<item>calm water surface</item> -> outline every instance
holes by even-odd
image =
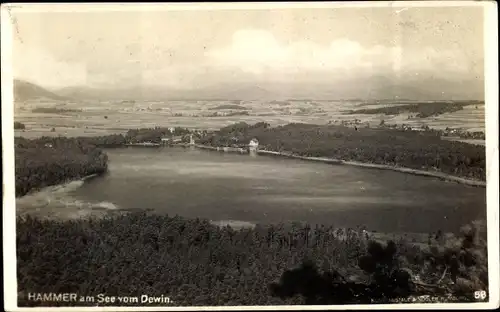
[[[213,221],[230,220],[258,223],[301,221],[345,227],[364,225],[374,231],[402,232],[456,231],[460,226],[472,220],[486,217],[486,188],[471,187],[427,177],[416,176],[395,172],[270,157],[228,154],[199,150],[176,148],[127,148],[107,150],[109,161],[109,174],[83,182],[74,182],[62,187],[54,188],[17,200],[17,207],[22,212],[83,215],[91,211],[151,209],[159,213],[178,214],[187,217],[207,218]]]

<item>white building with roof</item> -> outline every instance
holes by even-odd
[[[250,151],[257,151],[259,146],[259,143],[257,139],[255,138],[254,138],[249,142],[248,146]]]

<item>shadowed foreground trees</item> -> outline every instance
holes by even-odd
[[[314,263],[310,261],[304,261],[299,268],[286,271],[282,276],[279,283],[270,284],[271,293],[282,298],[300,295],[304,298],[304,303],[309,305],[326,304],[348,304],[371,303],[379,301],[386,301],[396,298],[406,298],[415,290],[411,278],[410,273],[400,268],[397,257],[397,246],[392,240],[385,247],[378,242],[372,241],[368,245],[367,254],[359,258],[359,267],[366,273],[370,275],[371,282],[364,283],[349,281],[340,273],[336,270],[319,273]]]
[[[387,302],[391,299],[408,297],[413,292],[415,287],[412,282],[410,273],[399,267],[399,262],[397,258],[397,246],[392,240],[385,246],[378,242],[370,241],[367,248],[367,254],[359,258],[359,267],[370,276],[370,283],[363,283],[350,281],[336,270],[326,271],[320,274],[314,263],[310,261],[303,262],[301,267],[287,271],[282,275],[280,282],[271,284],[270,288],[273,295],[281,297],[292,297],[300,294],[304,299],[306,304],[348,304],[371,303],[379,301]]]
[[[331,227],[279,224],[239,229],[213,226],[208,220],[180,218],[139,212],[125,215],[116,215],[101,219],[62,221],[37,219],[29,216],[17,218],[17,264],[19,305],[51,306],[54,302],[32,302],[25,300],[28,292],[76,293],[80,295],[95,296],[101,293],[111,296],[169,296],[176,306],[197,306],[272,305],[382,302],[403,299],[409,295],[449,293],[455,294],[457,285],[449,283],[452,273],[448,270],[440,280],[434,280],[434,268],[429,265],[431,252],[402,240],[386,243],[373,242],[353,230],[340,231]],[[422,290],[419,284],[433,283],[432,288]],[[485,265],[484,258],[478,258],[478,270]],[[444,252],[432,256],[437,261],[444,258]],[[75,303],[58,303],[58,305],[75,305]],[[469,295],[460,300],[472,300]],[[457,244],[454,250],[461,251]]]
[[[434,239],[429,240],[427,248],[409,248],[408,242],[400,241],[399,246],[393,241],[389,241],[385,247],[380,242],[370,241],[368,245],[366,254],[359,258],[358,265],[369,276],[368,283],[353,282],[347,279],[335,269],[321,273],[312,261],[307,260],[302,263],[300,267],[284,272],[279,282],[269,285],[272,295],[282,298],[301,296],[306,304],[357,304],[382,303],[397,299],[403,301],[412,295],[426,295],[433,294],[442,298],[450,295],[460,302],[475,302],[474,293],[478,291],[488,291],[488,281],[486,229],[484,222],[476,221],[462,227],[460,235],[456,237],[452,234],[445,238],[439,230]]]

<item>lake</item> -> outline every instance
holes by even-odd
[[[298,221],[345,227],[366,226],[369,230],[384,232],[409,232],[420,233],[441,231],[455,231],[467,222],[486,217],[486,189],[442,181],[434,178],[405,174],[391,171],[326,164],[282,158],[233,154],[186,148],[131,148],[107,149],[109,157],[109,173],[84,181],[77,181],[61,186],[49,187],[43,191],[17,199],[18,214],[28,213],[61,217],[76,217],[122,210],[151,209],[158,213],[188,217],[207,218],[215,222],[225,222],[229,220],[246,223],[273,223]]]

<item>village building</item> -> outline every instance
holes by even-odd
[[[164,144],[181,143],[183,141],[184,137],[182,136],[174,136],[172,137],[165,137],[161,138],[161,143]]]
[[[248,146],[250,151],[257,151],[259,146],[259,143],[257,139],[255,138],[254,138],[249,142]]]

